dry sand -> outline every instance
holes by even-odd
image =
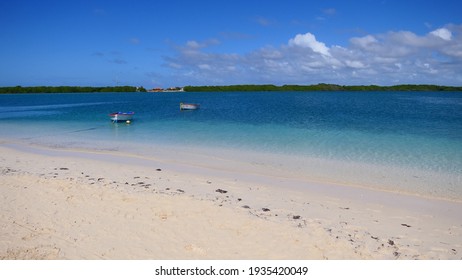
[[[38,148],[22,148],[3,142],[0,147],[0,259],[458,259],[462,259],[462,202],[438,200],[337,185],[305,182],[282,178],[245,173],[221,172],[203,167],[175,163],[165,158],[139,159],[117,154],[46,150]]]

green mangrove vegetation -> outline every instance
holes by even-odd
[[[147,92],[143,87],[125,86],[118,86],[96,87],[92,87],[70,86],[40,86],[28,87],[17,86],[13,87],[0,87],[0,93],[84,93],[107,92]]]
[[[389,86],[367,85],[342,85],[321,83],[312,85],[285,85],[279,86],[268,84],[252,85],[254,84],[240,85],[206,86],[185,86],[183,91],[190,92],[222,92],[239,91],[243,92],[248,91],[462,91],[462,86],[453,86],[406,84]],[[84,93],[107,92],[146,92],[146,89],[142,87],[128,86],[87,87],[75,86],[38,86],[28,87],[17,86],[13,87],[0,87],[0,94],[3,93]]]
[[[315,85],[286,85],[278,86],[270,84],[264,85],[238,85],[216,86],[185,86],[184,91],[209,92],[240,91],[462,91],[462,86],[458,87],[451,86],[429,85],[416,85],[408,84],[389,86],[367,85],[356,85],[350,86],[331,84],[320,83]]]

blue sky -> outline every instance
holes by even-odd
[[[50,0],[0,0],[0,86],[78,85],[83,86],[138,85],[148,88],[193,85],[262,84],[306,84],[329,83],[348,85],[368,84],[387,85],[410,83],[421,84],[462,85],[462,1],[426,0],[325,0],[311,1],[293,0],[277,1],[235,0],[231,1],[205,0],[188,1],[184,0],[151,1],[145,0],[54,1]]]

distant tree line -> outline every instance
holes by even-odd
[[[213,92],[236,91],[462,91],[462,87],[431,85],[416,85],[408,84],[389,86],[365,85],[346,86],[342,85],[320,83],[315,85],[290,85],[276,86],[271,84],[261,85],[238,85],[216,86],[185,86],[183,90],[190,92],[194,91],[199,92]]]
[[[242,91],[462,91],[462,87],[431,85],[420,85],[408,84],[389,86],[365,85],[358,85],[350,86],[321,83],[313,85],[286,85],[278,86],[270,84],[256,85],[237,85],[215,86],[185,86],[183,91],[192,92],[219,92]],[[73,86],[40,86],[28,87],[17,86],[13,87],[0,87],[0,94],[3,93],[86,93],[109,92],[146,92],[146,89],[142,87],[126,86],[89,87]]]
[[[121,86],[93,87],[67,86],[40,86],[28,87],[17,86],[13,87],[0,87],[0,93],[84,93],[107,92],[138,92],[136,91],[147,92],[143,87],[125,86]]]

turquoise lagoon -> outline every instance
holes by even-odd
[[[182,93],[118,93],[66,94],[22,94],[0,95],[0,127],[3,139],[15,142],[65,149],[80,149],[104,151],[116,151],[135,155],[154,156],[160,150],[191,151],[207,156],[210,161],[221,159],[232,160],[237,165],[246,163],[271,168],[283,176],[384,189],[392,191],[462,200],[462,93],[458,92],[212,92],[208,93],[186,92]],[[112,124],[107,114],[114,111],[135,111],[135,120],[129,125],[124,123]],[[179,102],[201,103],[201,108],[196,111],[179,111]]]

